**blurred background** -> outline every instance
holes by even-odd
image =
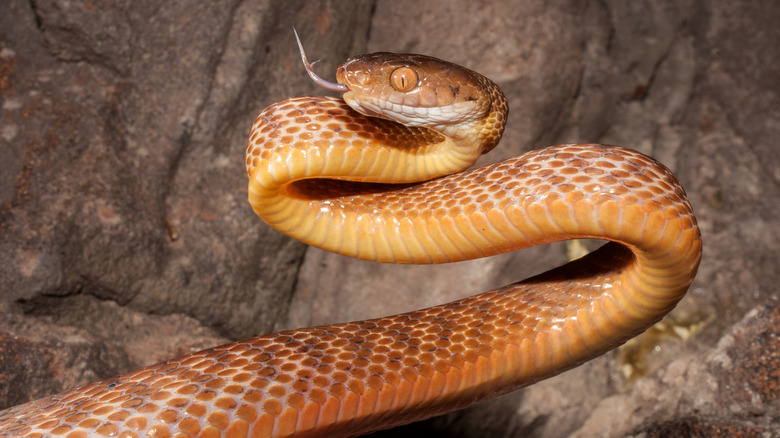
[[[553,245],[478,261],[438,266],[390,266],[357,261],[307,248],[266,227],[248,207],[243,155],[250,125],[262,107],[289,96],[324,93],[308,79],[300,63],[291,27],[295,26],[320,75],[333,79],[336,66],[351,55],[376,51],[422,53],[458,63],[490,77],[503,88],[510,102],[509,126],[500,146],[479,162],[483,164],[553,144],[596,142],[627,146],[657,158],[674,171],[688,193],[702,228],[705,258],[689,294],[669,317],[638,339],[573,371],[457,413],[377,434],[384,437],[409,436],[490,437],[754,436],[780,434],[776,420],[780,415],[780,306],[777,301],[780,216],[780,121],[780,3],[755,1],[452,1],[448,2],[388,1],[126,1],[2,0],[0,9],[0,409],[195,350],[275,330],[374,317],[446,302],[519,280],[562,263],[595,243]]]

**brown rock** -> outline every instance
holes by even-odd
[[[149,344],[143,360],[130,351],[149,340],[150,319],[130,316],[149,313],[160,320],[158,327],[187,327],[165,319],[169,316],[193,318],[225,337],[238,338],[269,331],[285,312],[305,247],[264,226],[248,208],[243,154],[250,124],[261,108],[280,98],[316,88],[305,75],[291,75],[299,66],[292,25],[308,29],[339,54],[322,67],[331,69],[361,40],[352,38],[353,30],[367,27],[368,4],[318,4],[290,16],[287,4],[224,2],[214,3],[128,2],[100,3],[45,1],[0,3],[0,88],[2,95],[0,146],[0,279],[6,320],[23,310],[29,324],[48,324],[44,317],[64,326],[61,333],[51,328],[45,341],[21,339],[27,347],[66,345],[68,327],[76,326],[91,334],[98,350],[120,349],[90,374],[74,369],[71,376],[52,374],[42,388],[55,391],[182,352],[181,346]],[[105,318],[78,318],[107,300],[123,306],[127,317]],[[40,389],[9,388],[8,405],[41,395]],[[216,343],[214,335],[190,329],[193,339],[184,345]],[[327,32],[335,21],[350,23],[347,10],[356,22],[339,33]],[[25,372],[40,373],[35,369],[22,368],[8,380],[26,381]],[[4,335],[18,336],[13,325]]]
[[[408,0],[365,2],[119,2],[99,3],[11,0],[0,3],[0,374],[0,405],[9,405],[202,346],[281,328],[372,317],[438,303],[515,281],[565,261],[566,245],[449,266],[433,267],[379,266],[311,250],[300,265],[304,248],[262,225],[247,207],[243,158],[248,127],[261,108],[283,97],[319,92],[300,69],[290,28],[295,25],[323,77],[350,54],[379,50],[424,53],[467,65],[496,80],[506,90],[512,110],[503,143],[484,162],[563,142],[617,143],[655,156],[673,169],[687,189],[703,230],[704,260],[691,292],[663,326],[628,347],[550,380],[459,413],[382,433],[386,436],[675,436],[780,434],[771,420],[780,417],[777,401],[777,279],[779,156],[773,140],[780,137],[779,66],[780,7],[770,2],[685,1],[671,2],[419,2]]]

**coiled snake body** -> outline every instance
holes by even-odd
[[[559,373],[603,353],[645,330],[675,306],[693,280],[701,255],[700,233],[685,194],[669,170],[649,157],[627,149],[595,145],[566,145],[540,150],[468,172],[459,173],[500,140],[508,105],[498,87],[482,75],[430,57],[381,53],[352,58],[338,68],[339,85],[315,80],[344,94],[344,100],[322,97],[293,98],[273,104],[256,117],[246,157],[250,204],[266,223],[304,242],[345,255],[384,262],[433,263],[470,259],[571,238],[598,238],[613,241],[585,257],[528,280],[448,304],[379,319],[281,332],[220,346],[0,412],[0,436],[125,437],[205,436],[212,437],[352,436],[433,416]]]

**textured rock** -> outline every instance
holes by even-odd
[[[650,379],[642,379],[627,391],[602,400],[593,409],[590,417],[572,437],[592,437],[606,432],[621,435],[627,431],[633,436],[773,436],[780,432],[776,419],[780,403],[778,388],[780,364],[779,348],[780,344],[780,301],[773,299],[749,312],[742,320],[711,349],[702,354],[691,351],[671,362]]]
[[[248,127],[261,108],[282,97],[320,92],[302,73],[290,29],[295,24],[320,74],[331,78],[336,64],[351,54],[377,50],[424,53],[467,65],[498,81],[509,97],[511,112],[505,140],[483,162],[495,161],[530,149],[565,142],[617,143],[653,155],[672,168],[688,191],[703,230],[705,258],[689,295],[663,325],[618,351],[550,380],[458,413],[376,435],[517,436],[697,436],[777,434],[777,264],[780,168],[775,140],[780,134],[778,54],[780,7],[772,2],[681,1],[431,2],[411,1],[333,2],[82,2],[9,0],[0,4],[0,406],[5,406],[207,345],[281,328],[366,318],[435,304],[515,281],[565,261],[569,247],[562,244],[470,263],[434,267],[380,266],[311,250],[306,250],[262,225],[246,204],[243,155]]]
[[[74,311],[108,299],[135,313],[190,316],[224,337],[239,338],[269,331],[285,311],[305,247],[269,229],[257,219],[247,204],[243,158],[249,126],[261,108],[277,99],[316,88],[305,75],[290,75],[300,67],[291,25],[309,29],[338,55],[323,66],[334,70],[336,62],[354,51],[353,30],[367,27],[368,4],[321,3],[289,16],[296,3],[252,2],[107,2],[12,1],[0,3],[0,85],[2,92],[0,195],[0,271],[3,303],[23,309],[32,322],[44,314],[66,326],[82,326],[100,344],[115,321],[95,318],[89,327],[72,317]],[[57,390],[145,363],[148,359],[119,361],[83,379],[53,377],[47,388]],[[147,319],[127,324],[112,347],[141,341]],[[40,392],[23,393],[1,383],[7,404],[19,403]],[[181,354],[171,344],[161,356],[155,343],[148,345],[147,358]],[[356,18],[349,31],[329,32],[336,18],[349,24],[348,11]],[[9,382],[20,376],[3,375]]]

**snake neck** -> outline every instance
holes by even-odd
[[[478,80],[483,83],[489,97],[491,104],[488,113],[480,123],[479,133],[479,139],[480,149],[482,154],[489,152],[498,144],[502,137],[506,124],[509,111],[508,103],[505,96],[499,86],[486,77],[478,73],[474,72]]]

